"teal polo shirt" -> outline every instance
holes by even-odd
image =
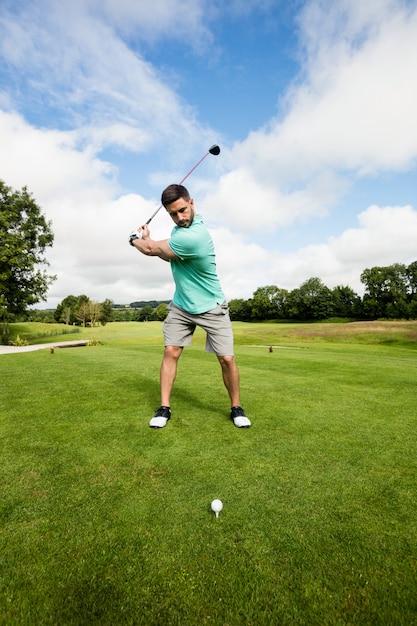
[[[179,258],[170,260],[171,268],[176,288],[173,299],[175,305],[192,314],[201,314],[213,309],[226,300],[217,275],[214,246],[212,239],[201,217],[197,214],[189,228],[174,226],[168,244],[171,249]]]

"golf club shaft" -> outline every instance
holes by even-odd
[[[182,179],[178,184],[181,185],[190,175],[202,162],[210,153],[208,150],[204,155],[189,171]]]
[[[202,158],[196,163],[182,179],[178,184],[182,184],[189,176],[202,162],[210,153],[210,151],[212,148],[206,152]],[[148,226],[151,221],[156,215],[162,207],[162,203],[155,211],[147,221],[146,224]]]

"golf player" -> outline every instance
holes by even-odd
[[[233,336],[228,307],[217,274],[213,241],[200,216],[195,213],[194,202],[186,188],[182,185],[174,184],[167,187],[162,193],[161,202],[175,224],[169,239],[157,241],[151,239],[148,225],[141,226],[138,230],[130,235],[129,242],[144,255],[158,257],[170,263],[176,289],[163,326],[165,347],[160,372],[161,405],[148,425],[153,428],[164,428],[171,416],[170,399],[177,371],[177,364],[184,347],[190,345],[196,326],[203,328],[206,333],[206,351],[216,354],[221,366],[223,381],[230,397],[231,407],[230,417],[237,428],[249,428],[251,423],[240,405],[239,371],[234,357]]]

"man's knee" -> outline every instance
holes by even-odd
[[[178,360],[181,355],[183,349],[182,347],[174,346],[165,346],[164,354],[164,358]]]
[[[217,357],[222,367],[223,368],[227,368],[234,367],[235,363],[235,359],[233,355],[227,356],[220,356],[218,355]]]

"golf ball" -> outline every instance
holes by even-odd
[[[223,506],[222,501],[218,499],[214,499],[211,504],[211,509],[216,513],[216,517],[218,517],[219,512],[222,510]]]

